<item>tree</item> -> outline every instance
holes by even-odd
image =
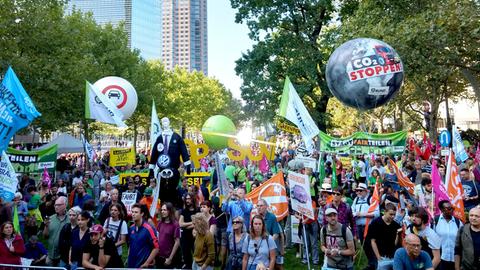
[[[262,123],[271,121],[279,104],[285,78],[288,75],[321,130],[325,131],[328,124],[327,104],[331,96],[325,80],[325,67],[335,39],[335,21],[332,17],[340,13],[339,19],[347,18],[355,9],[357,5],[356,1],[345,1],[337,5],[335,1],[297,1],[293,0],[277,1],[245,0],[231,0],[232,7],[238,9],[236,16],[236,23],[246,23],[250,30],[250,38],[258,42],[237,61],[236,73],[242,77],[243,81],[241,88],[243,98],[246,102],[245,109],[246,113],[255,117],[257,121]]]
[[[479,55],[478,41],[480,37],[479,17],[480,11],[478,1],[460,0],[461,1],[447,0],[434,1],[426,0],[401,2],[389,0],[380,2],[371,0],[361,1],[357,11],[342,26],[342,40],[364,36],[376,38],[386,42],[396,49],[402,58],[406,75],[407,94],[401,99],[396,99],[399,103],[398,108],[407,108],[402,112],[409,114],[415,111],[422,112],[418,109],[426,99],[431,105],[430,123],[431,121],[430,138],[437,138],[438,107],[440,103],[449,98],[457,98],[466,95],[467,82],[462,74],[462,70],[478,71]]]

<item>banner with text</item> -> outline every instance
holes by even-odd
[[[9,202],[13,200],[15,192],[17,191],[18,180],[14,169],[8,157],[4,151],[2,151],[1,159],[0,164],[0,198],[2,198],[4,202]]]
[[[36,180],[40,180],[46,167],[50,176],[54,176],[55,172],[57,156],[57,144],[45,149],[30,151],[18,150],[11,148],[7,148],[7,154],[14,169],[16,173],[29,173],[31,178]]]
[[[384,134],[377,134],[362,132],[357,132],[348,137],[342,138],[333,137],[323,132],[319,133],[320,141],[320,151],[342,153],[355,155],[360,154],[368,153],[383,154],[402,153],[405,149],[407,133],[406,131],[399,131],[399,132]]]
[[[131,216],[131,210],[132,206],[136,203],[137,195],[137,193],[124,192],[123,191],[121,200],[122,202],[125,206],[127,211],[127,215],[130,216]]]
[[[148,187],[150,183],[149,184],[148,175],[150,173],[146,172],[146,173],[141,172],[137,173],[136,172],[132,173],[120,173],[119,175],[119,179],[118,184],[122,185],[126,185],[127,183],[127,179],[130,177],[133,181],[137,177],[141,178],[140,179],[140,184],[144,186]]]
[[[204,177],[208,177],[210,180],[210,173],[208,172],[192,172],[189,174],[185,174],[184,177],[187,181],[187,184],[190,185],[194,185],[199,186],[203,183],[203,179]]]
[[[109,166],[114,166],[112,167],[121,166],[125,166],[129,164],[134,166],[135,162],[135,153],[133,148],[111,148],[110,151],[110,157]]]

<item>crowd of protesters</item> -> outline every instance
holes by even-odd
[[[0,202],[0,264],[21,264],[21,257],[30,260],[31,265],[64,267],[69,269],[134,268],[231,269],[284,269],[286,248],[295,248],[302,264],[310,263],[317,269],[353,269],[355,260],[364,255],[368,263],[367,269],[477,269],[480,264],[480,166],[474,162],[476,149],[469,149],[470,159],[459,165],[466,219],[466,224],[453,215],[452,201],[444,200],[435,205],[442,212],[435,216],[430,208],[434,203],[431,177],[432,163],[435,159],[441,175],[445,179],[446,160],[434,151],[426,158],[413,151],[406,151],[399,156],[365,154],[357,156],[347,164],[334,154],[313,155],[325,165],[319,168],[305,168],[305,164],[296,160],[296,143],[287,144],[285,138],[266,171],[260,169],[258,162],[234,162],[223,156],[225,174],[230,183],[230,194],[221,200],[218,192],[214,160],[210,155],[201,162],[201,170],[210,172],[212,176],[204,178],[201,186],[188,185],[185,179],[180,180],[177,190],[177,200],[172,202],[154,202],[152,196],[157,184],[154,178],[144,184],[140,178],[128,178],[122,185],[118,181],[118,174],[148,172],[148,153],[142,152],[137,155],[136,164],[116,168],[108,166],[108,151],[86,170],[83,155],[62,155],[57,162],[57,174],[54,182],[48,183],[32,179],[27,173],[21,176],[13,202]],[[310,180],[315,218],[311,219],[291,210],[287,218],[278,222],[266,200],[260,200],[254,205],[245,198],[246,194],[280,171],[286,175],[291,171],[307,174]],[[395,171],[388,159],[393,159],[398,167],[416,187],[413,196],[400,187]],[[304,244],[294,244],[290,233],[293,215],[300,221],[298,235]],[[124,193],[135,193],[137,199],[128,212],[120,197]],[[369,211],[375,187],[379,190],[379,206],[373,211]],[[156,214],[150,217],[150,205],[158,203]]]

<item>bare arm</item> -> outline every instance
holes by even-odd
[[[175,238],[174,246],[173,246],[171,254],[170,254],[168,259],[171,261],[172,261],[180,245],[180,240],[179,238]]]
[[[347,244],[347,248],[348,249],[339,251],[340,254],[344,256],[353,256],[355,254],[354,243],[353,241],[348,241]]]
[[[378,261],[379,260],[380,260],[381,257],[379,252],[378,249],[376,242],[376,239],[371,239],[371,246],[374,253]]]
[[[212,224],[210,227],[210,232],[213,234],[211,235],[215,235],[217,229],[217,225],[216,224]]]
[[[247,270],[248,261],[249,255],[246,253],[245,252],[243,257],[242,264],[242,270]]]
[[[276,256],[276,252],[275,249],[273,249],[269,251],[270,255],[269,253],[270,260],[269,265],[269,269],[275,269]]]
[[[108,263],[111,257],[110,255],[105,255],[104,252],[104,248],[100,248],[99,251],[99,257],[98,262],[100,266],[101,267],[105,267]]]
[[[83,253],[82,262],[82,266],[85,268],[92,269],[96,269],[98,266],[91,263],[90,260],[90,254],[88,253]],[[99,259],[100,261],[100,258]]]
[[[122,234],[119,238],[119,239],[115,245],[117,247],[121,246],[125,243],[126,243],[127,236],[126,234]]]
[[[192,222],[185,222],[184,219],[183,215],[180,215],[179,224],[181,228],[189,228],[193,227],[193,226]]]
[[[461,268],[460,269],[461,256],[459,255],[455,255],[455,270],[460,270]]]
[[[440,250],[438,249],[434,250],[432,250],[433,256],[432,262],[433,268],[434,270],[439,264],[441,259],[440,254]]]
[[[157,254],[159,250],[156,248],[152,250],[149,256],[145,262],[141,267],[142,268],[147,268],[153,264],[153,261]]]

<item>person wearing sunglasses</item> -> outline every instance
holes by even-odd
[[[454,251],[456,236],[460,228],[464,225],[459,219],[453,216],[453,206],[449,200],[441,200],[438,204],[441,214],[435,217],[433,221],[431,221],[431,226],[440,238],[441,240],[441,260],[439,265],[440,269],[454,269],[455,265],[454,261]]]
[[[243,226],[244,221],[242,217],[238,215],[238,217],[233,218],[232,224],[233,228],[233,233],[229,235],[228,243],[229,251],[229,257],[226,268],[228,270],[241,270],[242,266],[243,256],[242,249],[244,241],[248,235],[244,231],[244,224]]]
[[[276,260],[276,244],[271,235],[268,235],[266,228],[264,219],[259,215],[255,215],[251,221],[251,231],[243,245],[242,250],[243,255],[242,270],[257,270],[274,269]]]
[[[333,194],[333,198],[332,202],[327,204],[323,209],[334,208],[337,212],[338,222],[347,226],[352,229],[352,232],[355,238],[357,238],[357,229],[356,222],[353,216],[352,211],[349,205],[343,201],[343,189],[340,187],[336,187],[338,188],[333,189],[332,194]],[[327,221],[326,216],[324,213],[323,222],[324,227],[328,224],[328,219]]]

